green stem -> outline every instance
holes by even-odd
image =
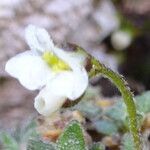
[[[130,123],[129,128],[134,140],[135,145],[135,149],[137,150],[141,150],[141,147],[139,134],[137,125],[136,108],[134,101],[133,95],[129,88],[127,83],[123,78],[122,76],[109,69],[102,64],[98,61],[93,58],[92,61],[92,65],[93,65],[91,70],[89,74],[90,77],[92,77],[96,75],[101,73],[103,75],[110,79],[117,87],[120,91],[124,100],[125,105],[126,103],[127,110],[129,117]]]

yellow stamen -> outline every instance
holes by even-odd
[[[61,59],[56,56],[53,52],[47,51],[42,55],[42,57],[44,60],[54,72],[60,72],[66,70],[71,70],[71,69],[68,64]]]

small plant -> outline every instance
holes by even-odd
[[[18,79],[23,86],[30,90],[34,90],[38,89],[40,91],[35,99],[34,106],[39,113],[44,116],[51,118],[55,118],[56,114],[60,109],[60,108],[65,106],[68,101],[66,100],[70,100],[69,105],[67,106],[72,106],[81,100],[82,96],[85,92],[88,86],[89,77],[90,78],[94,77],[100,74],[110,79],[117,87],[121,93],[127,110],[128,118],[129,122],[128,126],[133,138],[134,144],[134,148],[137,150],[141,150],[141,145],[137,121],[137,113],[133,95],[127,83],[121,75],[111,70],[102,64],[97,60],[80,47],[76,45],[70,44],[68,47],[70,51],[67,52],[55,46],[52,41],[46,30],[36,27],[30,24],[26,29],[25,33],[27,42],[32,50],[27,51],[17,55],[9,60],[6,65],[6,70],[9,74]],[[64,131],[59,137],[56,143],[45,143],[41,140],[34,139],[30,140],[29,139],[28,150],[45,150],[43,149],[54,150],[56,149],[61,150],[84,150],[89,149],[85,141],[85,135],[84,131],[78,121],[71,121],[64,130]],[[117,132],[118,128],[117,128],[112,120],[105,119],[96,122],[95,126],[99,131],[103,131],[107,134]],[[103,150],[105,146],[100,143],[94,143],[90,148],[90,150]],[[110,116],[111,112],[106,112],[106,115]],[[114,114],[113,118],[120,120]],[[103,130],[104,125],[107,129]],[[118,124],[119,127],[122,124]]]

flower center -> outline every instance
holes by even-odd
[[[64,61],[57,56],[52,52],[48,51],[45,51],[42,56],[43,59],[54,72],[61,72],[65,70],[71,70],[70,66]]]

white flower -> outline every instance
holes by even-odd
[[[117,31],[113,33],[111,37],[111,42],[113,46],[116,50],[123,50],[128,47],[131,43],[132,39],[131,35],[127,32],[123,31]]]
[[[53,42],[45,29],[40,28],[30,25],[26,29],[25,34],[26,40],[31,49],[20,54],[10,59],[6,64],[5,69],[9,74],[18,79],[23,86],[30,90],[34,90],[38,89],[42,91],[36,96],[34,105],[38,112],[43,115],[48,116],[52,115],[56,111],[62,106],[66,99],[74,100],[80,97],[84,92],[87,87],[88,83],[88,75],[84,67],[84,62],[85,58],[70,52],[66,52],[54,46]]]

